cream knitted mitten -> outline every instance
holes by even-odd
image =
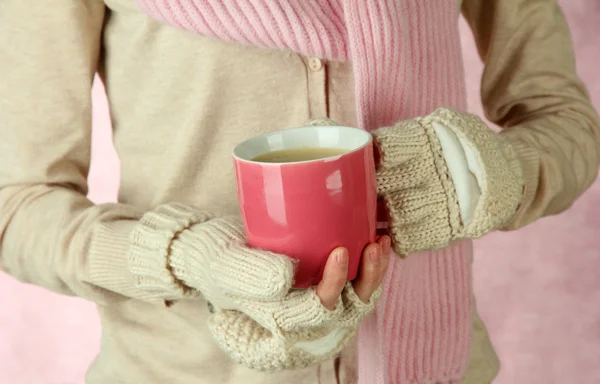
[[[237,298],[246,298],[250,300],[263,300],[280,298],[287,294],[293,283],[293,260],[285,256],[275,254],[267,251],[249,248],[246,244],[244,231],[241,221],[235,217],[218,217],[192,226],[178,235],[172,243],[169,264],[174,275],[187,286],[202,293],[206,300],[222,308],[239,309]]]
[[[327,360],[339,354],[356,333],[361,321],[374,310],[375,303],[381,295],[381,287],[374,293],[368,303],[363,303],[355,293],[351,283],[347,283],[343,292],[334,310],[329,310],[322,306],[314,288],[299,290],[293,290],[284,298],[280,300],[264,302],[248,311],[216,310],[214,316],[209,321],[209,327],[215,339],[224,351],[236,361],[251,368],[266,371],[274,371],[286,369],[298,369]]]
[[[186,296],[197,297],[201,294],[208,300],[224,307],[236,308],[229,296],[242,297],[253,299],[271,299],[283,297],[291,288],[293,281],[293,264],[290,258],[265,251],[251,249],[245,246],[243,228],[238,219],[229,217],[215,218],[211,215],[181,204],[161,205],[154,210],[145,214],[131,234],[132,245],[129,250],[128,259],[129,268],[134,276],[137,287],[148,292],[150,296],[170,300],[176,300]]]
[[[390,233],[393,239],[396,252],[402,256],[418,251],[443,248],[455,239],[479,237],[491,231],[502,227],[515,213],[522,199],[524,181],[520,163],[515,151],[505,139],[495,133],[477,116],[439,108],[431,115],[401,122],[391,127],[382,128],[372,132],[380,153],[380,163],[377,173],[378,192],[385,202],[388,214]],[[461,220],[459,203],[454,186],[435,127],[437,123],[454,133],[464,148],[470,163],[476,170],[475,174],[481,193],[470,220],[467,224]]]

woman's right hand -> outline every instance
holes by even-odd
[[[248,247],[245,242],[243,226],[238,217],[214,217],[178,203],[159,207],[144,216],[132,236],[135,252],[131,252],[129,259],[135,276],[141,288],[152,290],[161,285],[185,286],[190,297],[201,295],[213,305],[213,314],[209,318],[209,327],[214,338],[233,359],[249,367],[264,370],[277,370],[303,367],[323,361],[339,353],[356,332],[362,319],[372,312],[380,292],[378,288],[387,264],[388,238],[380,238],[378,243],[366,247],[359,275],[355,282],[346,282],[347,270],[347,250],[336,249],[328,260],[321,284],[307,289],[291,289],[293,281],[293,261],[288,257]],[[162,263],[156,260],[166,260],[170,268],[159,275]],[[162,245],[166,240],[170,246],[166,254]]]
[[[216,217],[182,204],[166,204],[146,213],[130,235],[132,242],[127,261],[137,287],[162,300],[172,300],[164,293],[173,292],[173,300],[202,296],[214,306],[208,321],[209,328],[215,340],[232,359],[249,367],[261,370],[276,370],[300,368],[321,362],[338,354],[354,335],[364,317],[371,313],[381,292],[380,284],[387,265],[389,238],[383,237],[365,248],[358,278],[353,282],[346,282],[348,258],[346,249],[337,249],[329,256],[322,281],[316,286],[306,289],[292,289],[294,269],[292,260],[288,257],[246,246],[242,222],[237,217]]]
[[[266,300],[260,300],[237,297],[228,297],[234,304],[227,309],[215,304],[213,314],[209,320],[209,327],[214,338],[225,352],[236,361],[251,368],[262,370],[276,370],[300,368],[323,361],[338,354],[354,335],[363,319],[372,312],[381,291],[380,286],[387,268],[391,241],[388,236],[381,236],[377,242],[366,247],[363,253],[358,278],[352,282],[346,282],[348,263],[348,251],[344,248],[338,248],[331,253],[326,264],[322,281],[315,287],[304,289],[292,289],[283,297]]]

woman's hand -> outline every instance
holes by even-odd
[[[368,302],[381,283],[388,265],[391,240],[388,236],[382,236],[377,239],[377,242],[369,245],[365,248],[362,255],[359,273],[357,278],[353,283],[354,290],[357,296],[364,302]],[[323,278],[316,288],[317,294],[321,300],[322,304],[329,309],[333,310],[345,286],[348,273],[348,253],[347,249],[340,247],[333,251],[329,257],[324,270]]]
[[[324,361],[338,354],[356,333],[363,319],[373,311],[381,290],[380,286],[388,264],[391,240],[388,236],[382,236],[373,244],[368,245],[363,252],[358,277],[352,282],[347,282],[348,270],[348,251],[344,248],[338,248],[331,253],[326,264],[322,281],[315,287],[304,289],[292,289],[283,297],[271,300],[251,300],[235,299],[237,306],[228,310],[216,308],[209,320],[209,328],[215,340],[228,355],[236,361],[251,368],[270,371],[301,368]]]
[[[441,108],[429,115],[399,122],[393,126],[381,128],[372,132],[379,156],[377,174],[377,189],[387,211],[388,231],[392,239],[395,252],[401,256],[424,250],[440,249],[459,239],[480,237],[491,231],[503,228],[514,216],[523,199],[524,181],[521,161],[511,142],[491,130],[478,116]]]

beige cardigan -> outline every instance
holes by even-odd
[[[234,214],[238,211],[230,152],[235,144],[258,133],[302,124],[312,117],[328,116],[350,126],[355,122],[352,72],[349,64],[319,61],[288,52],[260,50],[202,38],[157,23],[140,13],[129,0],[83,0],[41,1],[3,0],[0,4],[0,267],[17,278],[66,295],[77,295],[96,302],[103,326],[102,348],[86,379],[89,384],[124,383],[164,384],[217,383],[350,383],[354,382],[354,352],[350,349],[340,358],[306,370],[268,375],[234,364],[213,343],[206,330],[207,307],[202,301],[181,301],[168,308],[141,302],[125,261],[129,233],[142,213],[164,202],[189,203],[214,212]],[[567,25],[553,0],[539,0],[533,7],[530,0],[463,0],[462,9],[475,34],[480,52],[486,64],[482,85],[483,104],[489,118],[538,154],[525,165],[531,175],[526,188],[526,199],[510,228],[516,228],[567,208],[594,181],[598,168],[600,123],[576,74]],[[91,86],[96,70],[101,74],[109,97],[115,144],[121,160],[121,185],[118,204],[93,205],[86,197],[91,135]],[[483,325],[476,317],[472,361],[464,383],[488,383],[497,372],[498,364]]]

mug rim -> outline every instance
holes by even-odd
[[[367,131],[359,128],[337,125],[332,126],[326,125],[318,125],[316,126],[308,126],[289,128],[270,132],[266,132],[249,138],[236,145],[232,151],[232,155],[235,160],[241,162],[255,164],[259,164],[262,166],[279,166],[299,164],[305,164],[336,160],[347,155],[354,153],[363,149],[372,143],[373,139],[372,135]],[[290,162],[267,162],[257,161],[240,156],[239,153],[240,148],[247,145],[252,141],[280,134],[283,132],[300,131],[308,128],[315,129],[341,129],[358,133],[366,139],[364,143],[341,154],[316,159]]]

